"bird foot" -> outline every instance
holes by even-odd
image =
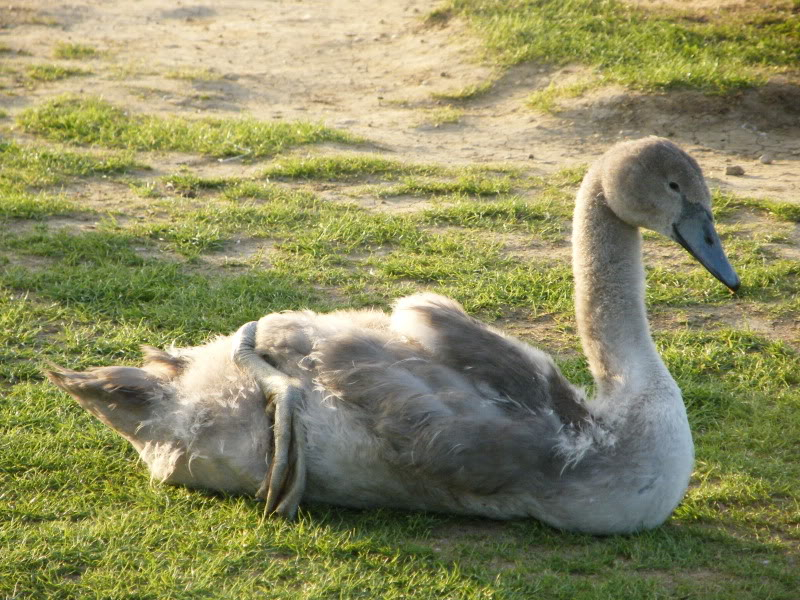
[[[272,425],[269,435],[266,459],[268,470],[256,496],[266,501],[265,514],[277,514],[288,519],[294,519],[304,491],[306,478],[305,457],[305,434],[297,414],[303,400],[302,388],[293,383],[291,378],[268,364],[255,350],[257,322],[253,321],[242,326],[235,335],[232,354],[235,364],[255,380],[266,400],[266,411]]]

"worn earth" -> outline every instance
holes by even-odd
[[[565,83],[580,75],[581,68],[527,64],[503,73],[491,91],[457,106],[462,112],[453,123],[439,123],[431,116],[442,103],[435,94],[457,91],[492,77],[497,71],[479,61],[477,43],[457,20],[426,28],[422,21],[432,4],[418,0],[375,3],[364,0],[318,0],[255,2],[232,0],[207,4],[142,0],[134,3],[81,0],[57,5],[48,0],[26,0],[23,4],[0,6],[0,21],[12,26],[1,33],[7,45],[26,54],[13,57],[16,64],[51,62],[56,42],[88,43],[103,53],[92,62],[92,74],[41,84],[0,98],[0,106],[10,115],[59,92],[87,92],[141,112],[215,115],[248,114],[260,119],[311,118],[365,137],[397,159],[419,162],[452,163],[511,163],[537,175],[573,164],[587,163],[617,139],[652,134],[669,136],[697,156],[712,184],[741,194],[800,202],[800,90],[777,79],[763,88],[723,98],[687,92],[647,95],[607,88],[564,102],[556,115],[540,114],[525,106],[527,95],[554,82]],[[228,174],[240,165],[193,159],[192,168]],[[743,1],[703,1],[703,10],[740,7]],[[725,175],[725,168],[736,164],[744,168],[744,176]],[[639,0],[638,5],[684,5],[688,3]],[[770,165],[758,161],[766,153],[774,159]]]

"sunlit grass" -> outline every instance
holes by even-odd
[[[144,172],[130,154],[105,154],[10,142],[0,148],[0,182],[28,201],[28,213],[3,196],[4,226],[0,231],[0,413],[0,546],[0,595],[12,597],[339,598],[585,598],[610,600],[652,598],[792,598],[796,591],[796,552],[800,539],[800,406],[796,392],[800,379],[797,345],[737,326],[730,316],[777,310],[795,321],[800,313],[800,269],[795,261],[772,258],[766,239],[777,237],[796,218],[792,206],[715,193],[721,235],[744,284],[734,297],[683,252],[648,261],[647,303],[660,324],[673,314],[711,314],[700,326],[689,317],[654,326],[657,346],[683,392],[696,443],[697,469],[688,496],[665,527],[635,536],[601,538],[559,532],[532,521],[500,522],[440,515],[306,505],[296,524],[263,518],[255,500],[150,484],[132,449],[41,378],[46,360],[76,368],[137,362],[140,345],[198,344],[271,311],[389,305],[398,296],[427,288],[453,296],[475,316],[520,327],[549,321],[548,338],[577,351],[569,260],[566,256],[574,191],[586,168],[567,169],[547,177],[528,178],[512,171],[402,163],[377,156],[280,157],[251,177],[206,177],[187,168],[172,174]],[[48,214],[77,214],[70,195],[56,194],[66,183],[79,188],[105,176],[140,190],[137,202],[100,221],[93,231],[73,231],[53,226]],[[394,216],[343,202],[328,202],[310,189],[319,184],[345,187],[353,199],[397,186],[427,201],[422,210]],[[225,254],[241,240],[268,247],[267,262],[241,260],[234,269],[217,267],[209,260]],[[592,382],[584,359],[576,353],[557,358],[570,380],[585,386]],[[539,249],[523,258],[507,251],[507,239]],[[761,225],[745,229],[738,220],[744,214]],[[644,244],[667,247],[664,240],[649,234]],[[527,341],[542,345],[536,334],[524,334]]]
[[[636,5],[615,0],[516,0],[505,2],[478,0],[451,0],[448,5],[453,13],[465,17],[483,38],[488,54],[504,65],[514,65],[523,61],[534,60],[555,64],[578,63],[596,68],[604,79],[640,89],[690,88],[712,93],[726,93],[765,82],[770,74],[795,68],[800,50],[800,23],[793,14],[791,6],[785,3],[764,4],[752,10],[730,13],[725,17],[697,19],[664,11],[648,11]]]
[[[357,143],[356,139],[346,133],[328,129],[321,125],[305,122],[264,122],[251,119],[207,119],[189,120],[176,117],[166,118],[144,115],[132,115],[102,99],[62,96],[25,111],[20,115],[18,122],[27,131],[57,141],[138,150],[168,150],[194,152],[216,156],[238,156],[256,158],[272,155],[293,146],[324,142]]]
[[[25,73],[31,80],[43,82],[49,82],[63,79],[75,76],[89,75],[91,73],[83,69],[72,67],[64,67],[59,65],[47,64],[40,64],[36,65],[30,65],[25,69]]]
[[[422,124],[429,126],[438,127],[450,124],[456,124],[460,122],[463,116],[463,110],[448,105],[436,108],[426,111]]]
[[[206,68],[185,68],[168,71],[164,75],[166,78],[173,79],[195,81],[214,81],[222,79],[222,75],[214,70]]]
[[[54,58],[60,59],[77,60],[92,58],[98,57],[99,53],[95,47],[86,44],[61,42],[56,44],[53,53]]]

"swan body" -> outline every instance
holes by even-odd
[[[621,533],[656,527],[665,521],[685,494],[693,463],[693,443],[681,394],[654,347],[646,321],[639,227],[647,227],[677,240],[725,284],[735,290],[740,283],[722,250],[711,221],[710,196],[697,163],[671,142],[656,137],[613,146],[587,173],[577,197],[573,233],[576,311],[581,338],[596,384],[596,396],[588,401],[581,390],[568,383],[548,355],[469,317],[455,301],[428,292],[400,299],[390,315],[376,311],[341,311],[323,315],[305,311],[270,314],[232,336],[220,337],[201,347],[162,351],[147,347],[144,368],[106,367],[82,373],[61,369],[47,373],[53,382],[71,393],[81,405],[132,443],[155,478],[170,483],[264,496],[275,510],[291,515],[301,500],[364,508],[381,506],[487,516],[499,519],[534,517],[558,528],[602,534]],[[253,347],[251,367],[236,358],[241,346]]]

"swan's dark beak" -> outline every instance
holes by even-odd
[[[681,245],[713,275],[734,292],[740,287],[740,279],[727,258],[723,249],[718,235],[714,227],[712,216],[707,209],[696,203],[684,201],[682,214],[677,222],[672,225],[673,239]]]

